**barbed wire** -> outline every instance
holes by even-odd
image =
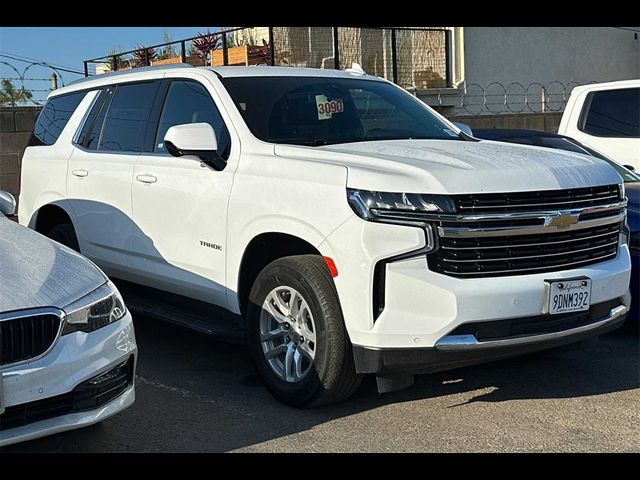
[[[52,91],[52,88],[28,88],[24,82],[52,82],[51,77],[47,78],[36,76],[29,76],[27,75],[30,70],[38,67],[47,69],[56,75],[56,85],[59,80],[60,86],[65,86],[65,81],[63,76],[59,69],[45,62],[30,62],[25,60],[15,59],[28,64],[24,68],[18,67],[4,60],[0,60],[0,64],[5,66],[12,70],[15,75],[0,77],[1,80],[17,81],[19,83],[17,87],[18,90],[24,89],[32,93],[48,93]],[[46,101],[46,94],[44,99],[32,97],[24,100],[24,103],[38,106],[42,106]],[[6,55],[0,54],[0,57],[10,57]]]
[[[518,113],[532,113],[559,112],[563,111],[573,88],[583,85],[577,82],[571,82],[565,83],[555,80],[545,84],[533,82],[526,85],[519,82],[512,82],[506,85],[499,82],[492,82],[484,86],[477,83],[466,83],[459,94],[459,101],[452,106],[458,109],[460,113],[472,115]],[[451,89],[432,89],[427,95],[435,98],[435,104],[428,102],[434,106],[451,106],[451,101],[446,101],[452,97]],[[595,80],[587,83],[597,83]]]

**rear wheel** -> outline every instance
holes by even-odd
[[[316,406],[338,402],[350,396],[357,388],[362,377],[356,374],[351,345],[346,331],[336,290],[324,260],[315,254],[281,258],[271,263],[260,273],[251,290],[247,312],[249,344],[257,370],[271,394],[284,403],[295,407]]]
[[[47,237],[64,245],[80,253],[80,251],[75,231],[72,225],[68,223],[63,224],[59,224],[52,227],[46,234]]]

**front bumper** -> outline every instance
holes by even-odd
[[[628,311],[629,295],[620,300],[622,304],[611,309],[607,315],[593,322],[570,329],[529,336],[518,336],[496,340],[479,341],[472,335],[452,335],[443,337],[433,348],[382,349],[354,346],[354,356],[357,373],[393,374],[402,373],[427,373],[451,369],[510,357],[586,340],[609,332],[621,326]]]
[[[604,262],[572,269],[515,276],[464,279],[445,275],[430,270],[425,254],[414,254],[426,244],[422,229],[369,222],[354,217],[336,229],[319,247],[321,254],[331,257],[335,261],[339,273],[334,279],[350,340],[354,346],[371,350],[435,348],[438,342],[462,325],[474,322],[489,322],[541,316],[544,312],[547,298],[546,281],[587,277],[592,280],[591,305],[597,305],[623,297],[628,293],[631,269],[629,249],[626,243],[621,243],[616,257]],[[378,313],[374,309],[376,291],[381,291],[384,299],[382,311]],[[376,265],[384,264],[384,275],[376,275]],[[384,263],[385,260],[409,254],[407,258]],[[378,288],[383,277],[383,289]]]
[[[84,386],[86,382],[127,362],[131,362],[130,375],[126,388],[114,398],[94,408],[88,406],[72,413],[63,412],[58,416],[46,416],[40,421],[37,416],[30,416],[28,421],[11,428],[4,429],[0,423],[0,446],[3,446],[89,425],[99,422],[125,409],[133,403],[135,397],[133,380],[137,355],[137,349],[131,314],[128,312],[121,320],[90,333],[77,332],[60,337],[48,354],[32,362],[20,364],[3,370],[0,376],[3,386],[4,414],[0,416],[0,422],[5,418],[11,426],[16,419],[15,411],[38,405],[48,400],[57,405],[58,399],[64,399],[71,394],[77,394],[78,388]]]

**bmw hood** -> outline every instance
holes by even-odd
[[[107,279],[99,269],[79,254],[43,236],[0,215],[0,313],[11,311],[45,306],[62,308],[104,284]]]
[[[276,155],[340,164],[348,167],[348,186],[352,188],[413,193],[458,193],[509,192],[539,190],[552,190],[621,183],[620,177],[615,169],[602,160],[581,154],[532,146],[518,145],[491,141],[417,140],[388,140],[310,147],[287,145],[275,145]]]

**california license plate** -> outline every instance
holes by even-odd
[[[548,281],[549,286],[548,311],[549,315],[583,311],[588,310],[590,306],[591,290],[591,279],[585,278],[570,280]]]

